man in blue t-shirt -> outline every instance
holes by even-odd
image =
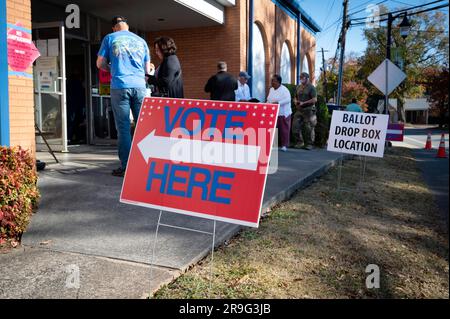
[[[126,18],[121,16],[117,16],[112,19],[112,27],[113,33],[108,34],[103,40],[98,54],[97,63],[98,68],[111,72],[111,103],[118,135],[118,150],[121,166],[117,169],[113,170],[112,174],[116,176],[123,176],[126,168],[131,145],[130,120],[129,115],[131,110],[136,124],[139,115],[142,102],[146,94],[146,74],[150,74],[150,56],[148,46],[144,39],[129,31],[129,27]]]

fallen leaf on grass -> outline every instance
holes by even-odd
[[[230,286],[234,288],[243,283],[249,278],[249,275],[246,275],[242,277],[238,280],[237,280],[230,285]]]
[[[40,242],[40,245],[49,245],[52,241],[51,240],[47,240],[47,241]]]

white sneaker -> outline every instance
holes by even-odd
[[[281,149],[281,151],[286,152],[287,151],[287,147],[285,146],[284,145]]]

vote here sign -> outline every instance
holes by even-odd
[[[121,194],[120,202],[254,227],[258,227],[270,156],[278,112],[278,104],[245,103],[148,97],[144,100],[136,128]]]
[[[373,114],[342,111],[334,111],[333,113],[328,143],[328,151],[367,156],[376,157],[383,157],[386,137],[386,132],[388,124],[388,115],[380,114]]]

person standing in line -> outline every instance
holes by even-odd
[[[98,68],[111,72],[111,103],[118,135],[118,153],[121,164],[122,165],[111,173],[115,176],[124,176],[131,147],[130,116],[130,108],[134,119],[136,123],[140,112],[140,107],[147,92],[145,75],[151,73],[149,49],[145,40],[130,31],[125,17],[121,16],[115,16],[112,20],[112,27],[113,33],[108,34],[103,40],[98,55],[96,64]]]
[[[184,98],[183,82],[182,75],[181,65],[176,54],[177,48],[174,40],[169,37],[160,37],[155,40],[154,45],[155,53],[161,61],[156,74],[154,75],[147,75],[149,84],[154,85],[157,89],[157,96],[160,96],[174,98]]]
[[[286,152],[289,145],[290,132],[291,124],[291,116],[292,112],[291,105],[291,95],[288,89],[282,84],[282,77],[276,74],[272,78],[271,82],[272,86],[267,97],[267,103],[271,103],[275,104],[279,103],[279,112],[277,120],[277,126],[279,134],[280,139],[281,151]]]
[[[352,98],[351,104],[350,104],[346,106],[346,111],[353,112],[364,112],[359,104],[357,104],[357,102],[356,98]]]
[[[206,93],[210,93],[211,100],[230,101],[235,101],[236,97],[235,92],[238,88],[238,84],[236,78],[227,72],[227,63],[222,61],[217,64],[218,73],[211,77],[207,82],[204,89]]]
[[[239,74],[238,83],[238,87],[236,91],[235,90],[236,100],[238,102],[247,102],[251,100],[250,88],[249,87],[247,83],[250,78],[250,77],[247,72],[243,71],[242,70]]]
[[[310,81],[308,73],[303,72],[300,76],[300,80],[301,84],[297,87],[294,102],[297,107],[293,120],[293,133],[298,138],[298,142],[295,146],[295,148],[303,148],[307,150],[312,150],[315,140],[315,127],[317,124],[317,120],[315,104],[317,101],[317,94],[315,88]],[[305,141],[302,131],[303,125],[306,129],[307,140]]]

